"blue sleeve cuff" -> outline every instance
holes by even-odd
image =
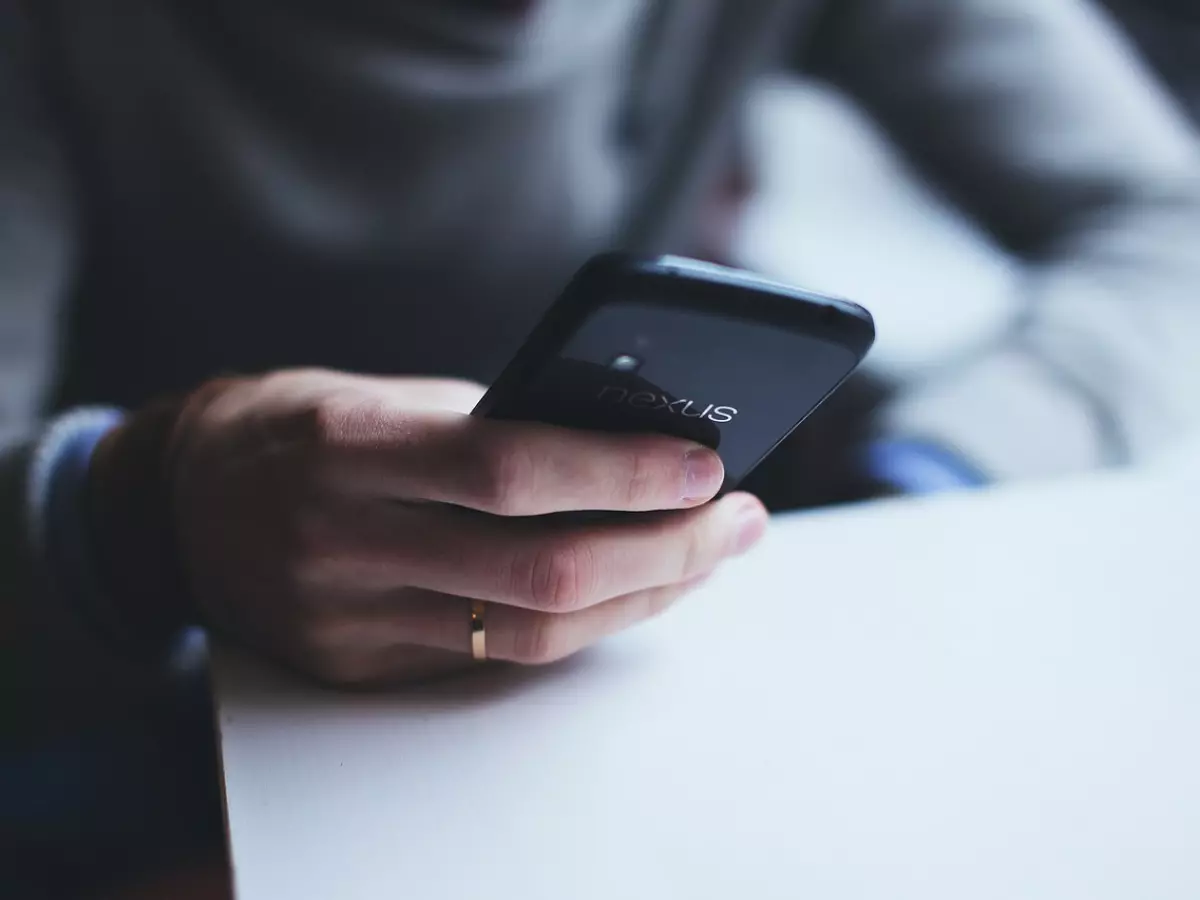
[[[86,408],[70,412],[55,421],[39,445],[30,478],[28,499],[35,537],[42,562],[55,593],[98,636],[111,640],[119,629],[115,616],[108,610],[103,586],[96,567],[87,513],[86,496],[92,454],[102,438],[123,419],[121,411],[110,408]]]
[[[912,439],[880,439],[867,447],[865,464],[872,476],[905,494],[928,494],[983,486],[989,482],[986,476],[959,455],[937,444]]]
[[[73,410],[55,421],[37,446],[28,483],[27,501],[34,543],[50,586],[58,598],[96,638],[122,656],[144,657],[145,648],[141,647],[114,610],[96,560],[87,501],[88,482],[93,453],[103,437],[122,422],[125,413],[116,408],[98,407]],[[207,652],[202,630],[188,627],[164,648],[152,650],[154,661],[187,678],[202,670]]]

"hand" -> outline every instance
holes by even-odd
[[[337,685],[367,685],[429,675],[470,664],[470,598],[485,600],[488,657],[526,664],[549,663],[660,612],[727,558],[754,544],[767,525],[764,507],[746,494],[707,504],[722,483],[720,460],[710,450],[661,436],[611,436],[468,416],[482,389],[460,382],[412,378],[384,379],[300,370],[234,382],[187,409],[176,428],[171,483],[178,545],[191,592],[204,620],[310,675]],[[605,523],[566,524],[544,514],[574,510],[638,511],[649,514]]]

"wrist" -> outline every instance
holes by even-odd
[[[918,439],[893,437],[877,439],[865,448],[864,465],[874,478],[904,494],[928,494],[948,490],[964,489],[986,485],[990,481],[983,472],[960,454],[940,443]]]
[[[84,502],[84,513],[89,529],[97,573],[118,633],[113,636],[129,654],[159,658],[166,653],[175,634],[195,619],[184,578],[171,503],[169,451],[183,405],[181,401],[165,401],[128,416],[100,440],[92,454]]]
[[[93,567],[118,630],[117,641],[127,654],[159,661],[177,650],[177,640],[188,626],[204,624],[188,580],[175,498],[180,471],[179,456],[191,424],[238,379],[213,379],[187,395],[161,400],[127,416],[98,442],[92,454],[82,504],[92,550]]]

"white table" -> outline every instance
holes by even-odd
[[[479,678],[397,696],[366,698],[323,694],[218,649],[215,662],[231,843],[239,900],[390,898],[522,900],[676,898],[854,898],[1119,900],[1200,897],[1200,479],[1197,475],[1111,477],[796,518],[779,524],[764,546],[663,619],[552,671]]]

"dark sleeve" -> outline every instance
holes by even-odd
[[[0,661],[2,740],[25,740],[45,729],[69,728],[81,716],[103,717],[111,706],[134,702],[149,679],[123,665],[94,637],[61,589],[63,567],[52,564],[46,551],[47,535],[52,529],[50,496],[58,471],[71,475],[72,452],[89,421],[77,411],[53,422],[40,420],[40,405],[54,362],[59,311],[71,283],[78,249],[77,213],[67,163],[41,83],[34,31],[18,0],[0,0]],[[71,508],[69,500],[62,513],[68,518],[82,510]]]
[[[1008,326],[960,363],[902,391],[885,416],[891,431],[952,446],[996,476],[1039,475],[1151,457],[1200,425],[1200,290],[1200,140],[1099,8],[1078,0],[837,0],[809,49],[810,70],[837,83],[878,121],[915,166],[1024,264],[1019,309]]]

